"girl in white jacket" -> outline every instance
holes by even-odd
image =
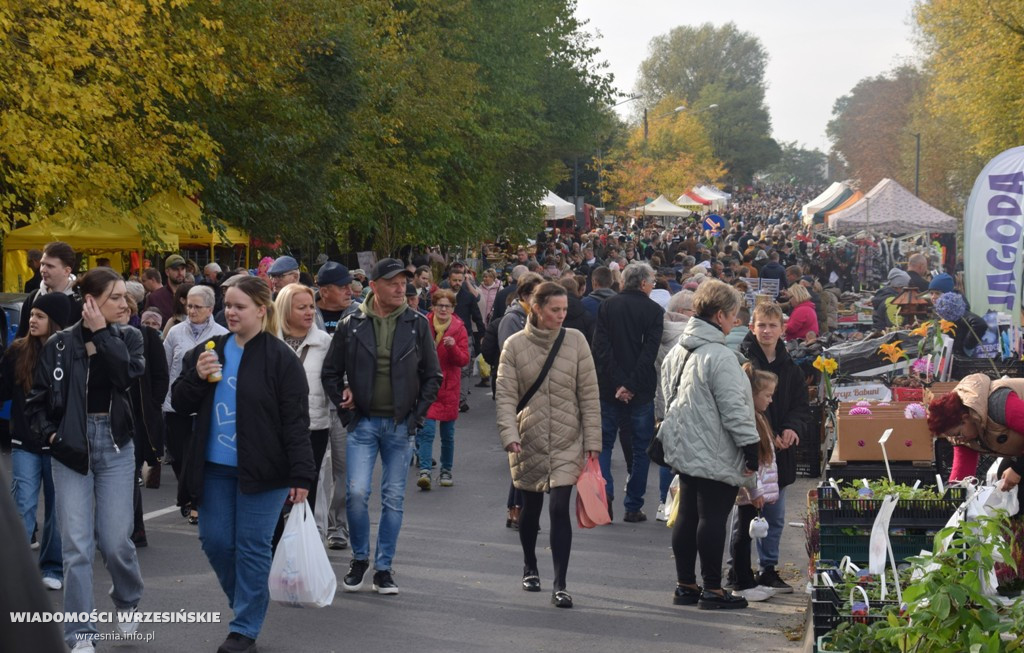
[[[751,363],[745,363],[743,368],[751,383],[758,432],[760,439],[758,458],[759,466],[756,476],[756,485],[754,489],[740,488],[736,499],[737,509],[733,524],[733,531],[731,547],[731,566],[728,577],[732,582],[736,594],[742,596],[751,602],[765,601],[775,594],[772,588],[757,585],[751,564],[751,547],[750,524],[764,505],[776,502],[779,495],[778,476],[773,443],[774,434],[765,413],[770,405],[779,379],[774,373],[755,369]]]

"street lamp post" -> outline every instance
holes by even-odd
[[[916,141],[915,171],[915,196],[919,196],[919,181],[920,161],[921,133],[914,133],[913,135]]]

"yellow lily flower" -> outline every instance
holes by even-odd
[[[929,331],[932,324],[932,322],[928,321],[920,325],[914,330],[910,331],[909,335],[922,337],[926,337],[929,335]]]
[[[832,375],[837,371],[838,367],[838,362],[833,359],[825,359],[824,363],[823,363],[825,370],[824,370],[827,374]]]
[[[898,346],[903,342],[901,341],[894,341],[891,343],[884,344],[879,347],[878,352],[885,359],[894,364],[906,356],[905,351]]]
[[[819,371],[824,372],[824,357],[819,355],[814,361],[812,365],[815,369]]]
[[[955,335],[956,331],[956,323],[952,322],[942,319],[940,322],[940,328],[943,333],[949,335]]]

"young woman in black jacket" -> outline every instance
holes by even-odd
[[[129,391],[131,384],[144,373],[143,342],[138,330],[117,324],[127,307],[125,282],[112,268],[100,267],[87,272],[77,283],[84,298],[81,321],[51,337],[44,347],[34,373],[32,389],[25,407],[34,438],[51,446],[52,470],[64,560],[64,611],[82,614],[94,612],[93,563],[95,547],[99,547],[113,583],[110,595],[119,612],[133,611],[141,598],[143,585],[135,547],[130,538],[133,526],[132,499],[135,470],[133,438],[134,428]],[[65,640],[78,651],[93,651],[91,640],[98,636],[98,623],[90,621],[65,623]],[[118,622],[123,633],[134,632],[139,622]]]
[[[65,327],[70,313],[70,300],[62,293],[47,293],[37,296],[31,308],[27,335],[14,341],[5,353],[0,368],[0,401],[11,401],[13,497],[26,531],[26,537],[31,538],[35,530],[39,492],[42,486],[45,504],[44,521],[39,553],[39,566],[46,587],[55,591],[63,588],[63,571],[60,533],[57,523],[49,446],[32,438],[25,416],[25,399],[32,386],[33,373],[40,354],[47,340],[54,332]]]
[[[293,351],[276,336],[276,322],[269,287],[259,278],[247,276],[225,292],[225,315],[230,333],[212,338],[213,350],[198,346],[184,357],[182,372],[172,386],[172,406],[176,412],[196,414],[194,435],[187,444],[179,489],[179,501],[199,508],[199,539],[234,612],[227,638],[217,651],[223,653],[254,650],[269,603],[268,579],[272,560],[271,541],[277,519],[286,500],[302,504],[316,476],[309,430],[308,387],[303,366]]]

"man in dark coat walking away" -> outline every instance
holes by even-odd
[[[779,560],[779,545],[785,524],[785,488],[794,482],[796,477],[796,463],[795,448],[803,437],[810,437],[808,426],[810,419],[808,392],[803,373],[789,355],[782,340],[783,326],[783,310],[775,303],[763,303],[755,307],[752,328],[740,346],[740,351],[757,369],[773,372],[779,378],[767,415],[772,427],[778,472],[779,497],[777,502],[763,506],[762,514],[769,524],[768,536],[756,542],[761,570],[756,584],[773,588],[777,594],[792,592],[792,588],[780,578],[776,570]]]
[[[593,346],[593,351],[599,379],[602,417],[602,451],[600,460],[610,511],[613,504],[614,484],[610,467],[620,416],[628,417],[633,427],[633,460],[626,489],[624,522],[645,522],[646,516],[642,510],[650,460],[646,452],[654,431],[654,397],[657,383],[655,363],[663,331],[663,309],[649,297],[655,282],[655,271],[647,263],[634,263],[627,266],[623,275],[623,291],[600,304]]]

